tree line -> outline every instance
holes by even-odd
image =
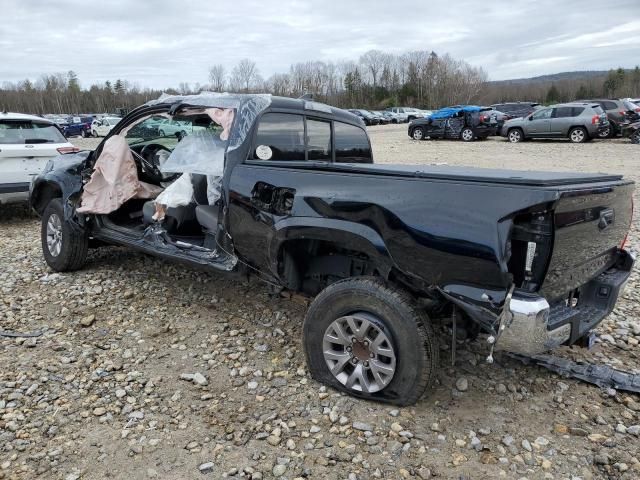
[[[523,100],[551,103],[593,97],[640,97],[640,67],[629,71],[619,68],[606,74],[581,78],[562,78],[552,81],[529,80],[490,82],[485,71],[448,55],[439,55],[432,51],[413,51],[398,55],[371,49],[357,60],[337,62],[308,61],[292,64],[287,72],[282,72],[263,78],[256,63],[247,57],[228,71],[221,63],[210,66],[207,84],[182,82],[176,87],[163,91],[169,94],[191,94],[206,90],[222,92],[266,92],[281,96],[298,97],[304,94],[313,94],[315,99],[342,108],[358,107],[376,109],[399,105],[430,109],[457,104],[487,104]],[[143,88],[124,79],[109,80],[83,89],[75,71],[64,73],[46,74],[35,80],[27,79],[16,83],[4,82],[0,87],[0,109],[4,110],[39,114],[50,113],[99,113],[130,109],[161,96],[162,90]]]

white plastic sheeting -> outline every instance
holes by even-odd
[[[218,137],[218,134],[209,130],[203,130],[199,131],[195,131],[182,139],[176,146],[164,163],[160,168],[163,173],[193,173],[207,175],[222,176],[224,168],[225,153],[227,142]]]

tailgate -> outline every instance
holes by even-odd
[[[67,144],[2,144],[0,147],[0,180],[4,183],[17,183],[30,182],[32,176],[37,175],[42,171],[48,160],[58,155],[56,148]]]
[[[616,251],[622,244],[629,230],[633,208],[632,201],[634,182],[620,181],[599,185],[592,185],[587,188],[567,190],[562,193],[554,211],[554,240],[552,253],[546,277],[540,291],[550,301],[560,299],[613,265]]]

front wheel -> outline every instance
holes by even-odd
[[[64,220],[64,211],[62,202],[60,198],[53,198],[45,209],[42,217],[41,232],[41,240],[44,258],[47,264],[54,270],[58,272],[76,270],[82,267],[86,260],[88,247],[88,237],[85,231],[74,228],[68,221]]]
[[[344,280],[334,283],[321,292],[312,303],[305,318],[303,328],[303,339],[308,366],[312,377],[318,381],[357,397],[400,405],[414,404],[435,381],[438,362],[438,341],[426,315],[419,310],[414,301],[408,294],[386,284],[383,280],[371,277],[359,277]]]
[[[92,137],[97,138],[98,136],[98,135],[97,131],[93,130],[95,131],[92,131]]]
[[[462,130],[460,136],[461,139],[466,142],[470,142],[474,140],[475,136],[473,131],[472,129],[467,127]]]
[[[569,133],[569,137],[572,143],[582,143],[586,142],[589,137],[587,132],[584,128],[580,127],[577,127],[572,129]]]
[[[517,143],[522,141],[524,136],[523,137],[523,132],[519,129],[513,129],[508,132],[508,140],[512,143]]]
[[[423,128],[421,127],[417,127],[413,130],[412,134],[412,138],[415,140],[424,140],[425,138],[425,132]]]
[[[637,130],[632,134],[630,135],[630,139],[631,143],[636,144],[640,144],[640,129],[638,130]]]

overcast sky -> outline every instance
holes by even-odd
[[[119,78],[144,86],[164,89],[182,82],[207,83],[209,66],[220,62],[230,70],[243,56],[255,60],[262,76],[288,71],[290,63],[311,60],[335,61],[355,60],[370,48],[399,54],[409,50],[433,50],[440,54],[447,53],[485,69],[493,80],[524,77],[575,70],[597,70],[620,66],[631,67],[640,62],[640,0],[489,0],[423,1],[387,0],[313,0],[303,1],[269,0],[250,1],[240,0],[104,0],[0,0],[0,83],[38,77],[43,73],[77,71],[83,87]]]

